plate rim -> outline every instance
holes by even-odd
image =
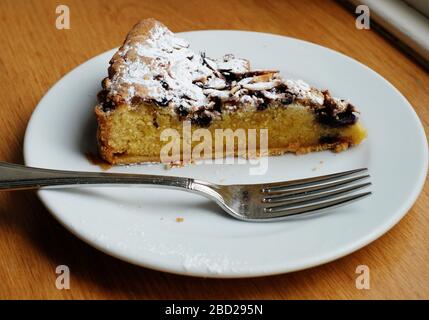
[[[263,32],[259,32],[243,30],[211,29],[209,30],[201,30],[189,31],[177,33],[179,35],[184,35],[193,33],[216,32],[256,34],[260,36],[278,37],[280,39],[284,38],[320,47],[344,58],[350,62],[356,63],[381,80],[398,94],[411,112],[414,122],[417,126],[417,131],[425,146],[423,153],[423,170],[419,170],[419,178],[416,182],[412,191],[402,205],[395,210],[396,214],[392,215],[365,236],[329,253],[307,262],[298,267],[279,266],[275,263],[266,268],[265,266],[263,270],[256,268],[243,273],[223,272],[219,274],[206,272],[201,270],[185,270],[172,267],[164,267],[140,257],[138,261],[133,258],[114,250],[103,247],[91,238],[85,237],[70,226],[65,223],[52,207],[48,196],[41,190],[36,192],[41,201],[53,217],[67,230],[81,240],[104,253],[132,264],[160,271],[174,274],[198,277],[215,278],[243,278],[258,277],[288,273],[310,268],[330,262],[353,253],[369,244],[379,238],[393,228],[410,210],[418,198],[425,184],[428,168],[429,159],[428,150],[428,143],[425,131],[422,123],[411,103],[406,98],[395,86],[377,72],[359,61],[340,52],[313,42],[282,35]],[[96,55],[77,65],[52,84],[36,105],[27,124],[24,136],[23,149],[23,153],[24,163],[27,165],[31,163],[29,151],[29,138],[31,127],[34,123],[41,105],[58,83],[62,82],[76,70],[106,54],[118,48],[113,48]]]

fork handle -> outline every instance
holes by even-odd
[[[68,171],[37,168],[4,162],[0,162],[0,191],[24,190],[45,188],[48,187],[58,187],[82,185],[119,185],[117,184],[128,185],[155,186],[177,189],[185,189],[191,191],[194,179],[179,177],[138,174],[124,174],[110,173],[90,172]]]

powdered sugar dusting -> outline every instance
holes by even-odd
[[[203,93],[202,89],[193,83],[214,74],[212,70],[202,64],[202,57],[188,49],[189,45],[185,40],[177,37],[170,31],[166,28],[158,24],[155,24],[148,37],[144,42],[139,42],[124,46],[120,54],[124,59],[124,65],[113,78],[111,90],[118,91],[120,87],[126,84],[128,88],[128,94],[124,97],[126,102],[130,102],[131,98],[137,95],[145,99],[151,99],[157,101],[161,101],[165,99],[177,106],[182,104],[183,97],[187,97],[186,100],[191,101],[191,105],[200,106],[208,103],[207,97]],[[128,59],[129,52],[132,58]]]
[[[313,88],[308,84],[302,80],[294,80],[293,80],[288,79],[283,81],[286,85],[289,91],[293,94],[299,99],[305,100],[309,100],[313,103],[319,105],[323,105],[324,101],[324,97],[323,93],[318,90]]]

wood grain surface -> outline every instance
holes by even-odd
[[[281,34],[314,42],[351,56],[378,72],[400,90],[415,108],[427,131],[429,126],[429,75],[421,68],[372,30],[359,30],[355,28],[355,16],[333,1],[242,0],[238,1],[170,0],[145,1],[133,0],[116,1],[84,0],[0,0],[0,102],[0,160],[22,163],[22,145],[25,129],[32,112],[41,98],[51,86],[70,70],[93,56],[119,45],[132,25],[141,18],[156,17],[177,32],[201,29],[228,29],[251,30]],[[295,273],[261,278],[230,280],[203,279],[172,275],[134,266],[105,255],[74,237],[55,221],[32,192],[0,193],[0,298],[85,299],[158,299],[210,299],[290,299],[309,298],[313,299],[380,298],[429,298],[429,183],[407,216],[388,233],[373,243],[353,254],[326,265]],[[69,265],[71,272],[71,290],[58,290],[55,286],[55,267],[62,264]],[[355,286],[355,268],[363,263],[371,269],[371,290],[358,290]],[[61,4],[69,5],[71,15],[71,30],[57,30],[55,8]]]

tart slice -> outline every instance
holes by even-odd
[[[191,134],[203,128],[214,137],[218,129],[243,130],[247,133],[265,129],[268,136],[267,154],[275,155],[291,152],[298,154],[329,149],[338,152],[360,143],[366,136],[365,130],[358,120],[356,108],[349,102],[332,97],[328,91],[321,91],[300,80],[283,79],[276,70],[252,70],[248,61],[228,54],[219,59],[208,58],[205,54],[193,52],[186,41],[176,36],[161,23],[153,19],[146,19],[135,25],[120,48],[111,60],[107,78],[103,80],[98,104],[95,108],[98,125],[98,143],[101,157],[111,164],[126,164],[148,162],[162,162],[161,152],[170,141],[163,136],[167,130],[174,130],[180,134],[175,141],[185,146],[184,124],[189,124]],[[189,152],[201,142],[190,140],[190,148],[180,148],[179,160],[199,158]],[[213,143],[211,157],[228,156]],[[233,154],[251,155],[244,149],[234,147]]]

